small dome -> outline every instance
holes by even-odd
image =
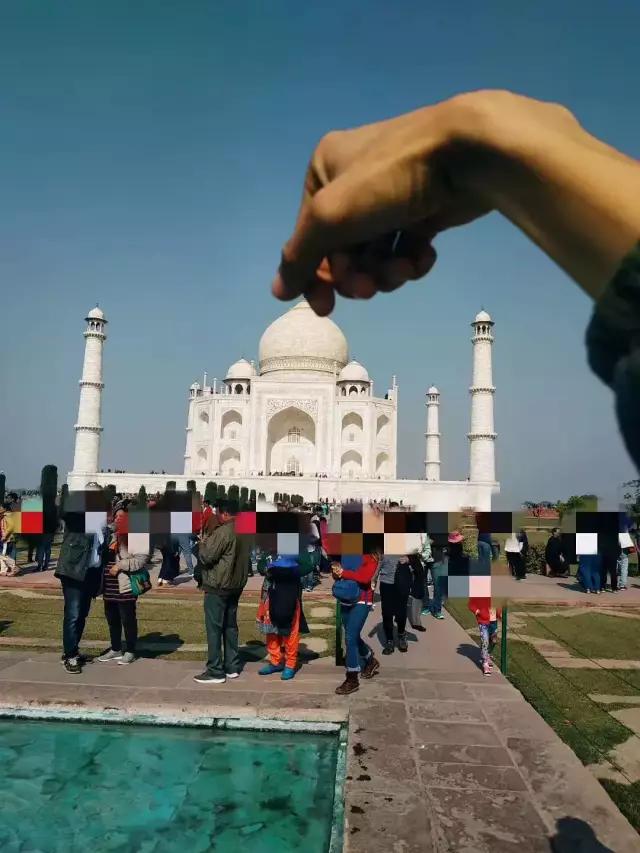
[[[436,386],[432,386],[428,388],[427,394],[431,395],[440,393]]]
[[[476,315],[474,322],[493,322],[491,317],[486,311],[482,310]]]
[[[95,319],[104,320],[104,312],[97,306],[90,310],[87,316],[87,319]]]
[[[191,383],[190,390],[199,390],[200,388],[200,384],[197,382]]]
[[[338,377],[338,381],[353,381],[370,382],[369,375],[365,367],[356,360],[352,360],[342,369]]]
[[[300,371],[329,374],[344,367],[348,360],[348,344],[343,332],[330,318],[316,316],[306,300],[301,300],[267,327],[259,343],[259,367],[261,375],[275,371]]]
[[[250,380],[254,374],[253,368],[249,361],[243,358],[242,358],[230,366],[227,372],[226,379],[229,380]]]

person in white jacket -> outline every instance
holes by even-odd
[[[505,544],[505,551],[510,569],[518,581],[524,580],[526,575],[523,556],[522,557],[523,542],[519,540],[516,533],[512,532],[509,538]]]

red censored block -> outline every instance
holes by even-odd
[[[248,511],[244,512],[240,512],[236,517],[235,526],[235,532],[238,534],[255,534],[257,530],[257,520],[255,511]]]
[[[20,524],[19,531],[23,534],[42,534],[44,531],[44,517],[42,512],[23,512],[19,514],[20,518]]]

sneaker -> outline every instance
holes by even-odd
[[[591,590],[589,589],[587,589],[586,591],[587,592],[585,593],[590,595],[591,594]]]
[[[285,667],[283,671],[281,676],[281,680],[290,680],[294,678],[296,674],[296,669],[289,667]]]
[[[431,613],[431,609],[427,607],[421,610],[421,615],[430,615]]]
[[[433,614],[434,618],[441,620],[445,618],[442,612],[441,611]]]
[[[226,678],[229,679],[236,679],[240,677],[240,673],[238,672],[232,672],[226,674]]]
[[[136,655],[131,652],[125,652],[122,656],[120,660],[118,660],[118,665],[128,665],[132,663],[136,660]]]
[[[82,671],[78,656],[64,659],[64,666],[67,672],[74,674],[80,674]]]
[[[421,625],[414,625],[413,624],[412,629],[418,632],[426,632],[426,628]]]
[[[80,653],[74,656],[78,661],[78,663],[82,666],[93,662],[94,658],[88,656]],[[60,661],[63,666],[67,659],[63,652]]]
[[[193,680],[198,683],[205,684],[222,684],[226,682],[226,677],[216,677],[211,675],[206,671],[196,676],[195,675]]]
[[[627,587],[623,585],[618,588],[619,591],[623,591],[627,590]]]
[[[370,679],[374,677],[378,672],[380,668],[380,664],[377,660],[373,654],[369,658],[364,668],[361,673],[361,677],[365,679]]]
[[[97,662],[107,662],[111,661],[120,660],[123,658],[123,652],[110,649],[105,653],[97,658]]]
[[[394,642],[387,642],[384,647],[382,651],[383,656],[384,655],[389,655],[394,653],[395,647],[393,643]]]
[[[407,640],[405,635],[399,635],[398,640],[398,650],[403,653],[408,652],[408,645]]]
[[[484,676],[488,676],[492,674],[492,667],[490,663],[485,661],[482,665],[482,669]]]
[[[270,675],[284,671],[284,665],[281,664],[277,665],[271,664],[273,663],[268,663],[259,670],[259,675],[265,676]]]

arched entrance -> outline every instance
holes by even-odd
[[[354,450],[350,450],[342,455],[341,462],[341,477],[347,479],[356,479],[362,476],[362,457],[360,453]]]
[[[265,470],[270,474],[290,472],[308,474],[317,472],[316,449],[316,426],[310,415],[294,407],[289,407],[274,415],[268,423]]]

